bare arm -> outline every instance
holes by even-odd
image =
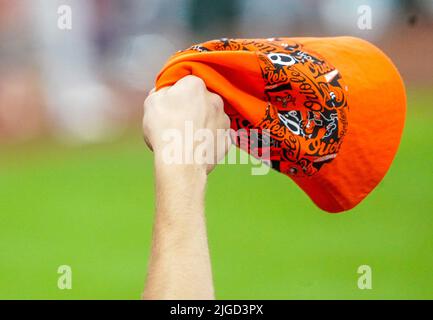
[[[156,164],[156,212],[151,256],[146,287],[143,298],[148,299],[213,299],[214,296],[210,260],[208,247],[204,211],[204,196],[207,177],[206,171],[201,168],[185,166],[180,165],[176,168],[163,164]]]
[[[184,127],[186,121],[192,121],[195,129],[206,128],[214,133],[214,144],[217,138],[216,128],[229,128],[229,119],[224,113],[222,99],[208,91],[200,79],[190,76],[181,80],[172,87],[163,89],[151,95],[160,95],[146,100],[145,105],[144,130],[146,140],[153,148],[155,157],[156,209],[149,269],[143,299],[214,299],[214,293],[204,211],[204,202],[207,174],[226,153],[228,147],[217,149],[210,143],[206,147],[209,152],[215,152],[212,163],[197,163],[196,159],[191,163],[168,163],[164,149],[168,144],[161,139],[165,129],[176,129],[186,139]],[[194,144],[191,149],[181,148],[185,157],[192,156],[198,144]]]

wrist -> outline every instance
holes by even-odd
[[[196,163],[192,158],[192,162],[185,162],[182,158],[178,161],[171,158],[167,158],[167,155],[163,153],[160,149],[156,149],[158,150],[154,150],[154,155],[155,169],[165,171],[172,171],[176,172],[176,176],[181,175],[185,175],[192,179],[196,177],[200,181],[207,177],[207,170],[208,164],[204,163]]]
[[[206,166],[195,164],[173,164],[167,163],[161,158],[159,153],[155,152],[155,171],[158,212],[164,215],[167,214],[178,216],[182,216],[199,213],[203,213],[205,190],[207,179]]]

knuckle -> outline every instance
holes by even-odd
[[[210,93],[210,97],[211,101],[217,109],[222,109],[224,105],[224,101],[223,101],[222,97],[217,94],[213,93]]]
[[[227,114],[223,113],[222,122],[224,124],[224,128],[226,129],[230,128],[231,121],[229,117],[228,118]]]
[[[152,103],[153,105],[155,98],[156,100],[157,94],[155,93],[153,93],[148,95],[144,102],[144,108],[145,110],[151,107]]]
[[[188,76],[187,75],[188,80],[191,84],[191,85],[199,87],[205,87],[205,82],[200,78],[196,76],[192,75]]]
[[[200,88],[204,89],[206,87],[204,81],[200,78],[192,75],[188,75],[177,82],[178,86],[180,86],[196,90],[196,89]]]

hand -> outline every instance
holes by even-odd
[[[181,160],[183,164],[191,164],[202,166],[209,173],[228,151],[230,144],[230,138],[227,130],[230,126],[230,121],[223,109],[224,104],[221,97],[208,91],[204,82],[200,78],[190,75],[179,80],[175,85],[151,92],[144,103],[143,131],[145,140],[147,144],[159,158],[158,161],[165,161],[164,152],[169,146],[169,138],[173,138],[173,133],[178,134],[178,139],[172,139],[171,144],[176,143],[176,150],[181,152]]]
[[[223,100],[217,95],[209,92],[201,79],[193,76],[186,76],[171,87],[163,88],[150,94],[144,104],[143,130],[145,139],[148,145],[155,152],[155,219],[151,253],[145,289],[143,295],[143,299],[214,299],[214,292],[204,212],[204,204],[207,179],[206,172],[210,172],[218,161],[224,157],[230,145],[228,130],[230,122],[223,110]],[[181,163],[170,164],[167,160],[169,150],[181,152]],[[198,157],[203,153],[213,156],[204,158]]]

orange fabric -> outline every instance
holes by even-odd
[[[156,89],[173,84],[186,75],[193,74],[203,79],[209,89],[224,97],[226,113],[230,116],[232,129],[261,129],[265,135],[270,131],[272,167],[292,178],[321,209],[330,212],[339,212],[351,209],[367,196],[383,178],[390,166],[398,147],[404,124],[406,105],[404,85],[397,70],[387,56],[370,43],[360,39],[349,37],[331,38],[224,39],[206,42],[177,53],[170,59],[157,78]]]

